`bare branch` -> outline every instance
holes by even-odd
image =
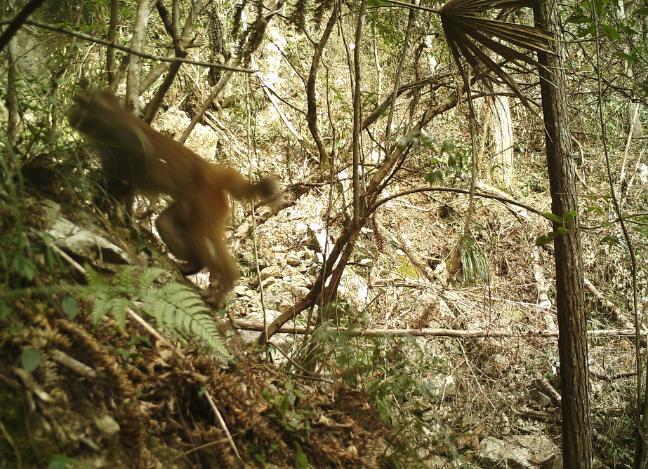
[[[177,62],[205,67],[218,68],[232,72],[253,73],[257,70],[223,64],[219,64],[172,57],[162,57],[132,49],[128,47],[112,43],[108,41],[82,33],[66,29],[66,28],[49,24],[31,20],[27,20],[23,23],[36,27],[79,38],[91,42],[109,47],[144,58],[156,61],[172,63]],[[10,21],[0,21],[0,25],[8,24]]]
[[[465,189],[446,187],[437,187],[433,186],[422,188],[414,189],[391,195],[377,201],[370,209],[372,211],[384,204],[394,199],[415,193],[434,192],[448,192],[465,194],[470,195],[472,191]],[[545,214],[542,211],[520,202],[504,197],[498,195],[475,191],[473,196],[496,200],[505,204],[508,204],[520,207],[541,217],[546,218]]]
[[[517,331],[495,330],[462,330],[438,328],[428,328],[388,329],[378,328],[359,330],[347,330],[330,327],[327,332],[335,332],[354,337],[443,337],[464,339],[475,338],[513,338],[534,337],[557,338],[559,332],[547,330]],[[634,337],[635,333],[633,329],[605,329],[588,331],[588,337],[607,337],[611,338],[620,337]],[[303,335],[313,333],[312,328],[303,326],[284,326],[274,331],[274,333],[282,333]],[[233,323],[235,327],[245,330],[263,332],[263,324],[252,321],[235,320]],[[648,330],[642,330],[641,335],[648,335]]]
[[[317,71],[319,67],[322,54],[334,26],[337,20],[339,2],[335,1],[333,10],[320,40],[313,53],[306,91],[307,95],[307,120],[308,126],[319,153],[320,164],[323,164],[329,160],[329,156],[320,136],[317,124],[317,112],[316,91]]]
[[[8,24],[8,26],[0,36],[0,52],[7,45],[12,37],[13,37],[23,24],[27,22],[27,19],[45,0],[30,0],[25,6],[12,20],[3,22],[1,24]]]

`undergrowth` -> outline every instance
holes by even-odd
[[[94,300],[90,318],[96,324],[102,320],[109,314],[114,317],[120,327],[124,327],[127,309],[131,307],[156,320],[160,325],[177,333],[186,338],[196,338],[201,340],[213,351],[225,358],[231,358],[219,333],[215,323],[200,296],[186,286],[173,282],[162,285],[155,284],[157,279],[167,271],[159,268],[148,268],[142,271],[132,266],[123,269],[116,274],[110,283],[90,268],[85,269],[89,285],[89,296]]]

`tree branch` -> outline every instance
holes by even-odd
[[[472,191],[465,189],[446,187],[430,186],[432,187],[419,188],[406,191],[388,196],[375,202],[371,209],[371,211],[375,210],[382,205],[394,199],[415,193],[434,192],[450,192],[470,195]],[[523,203],[504,197],[498,195],[475,191],[473,196],[496,200],[505,204],[508,204],[520,207],[541,217],[546,218],[544,212]]]
[[[30,0],[20,12],[10,21],[4,21],[0,24],[8,24],[8,26],[0,36],[0,52],[6,46],[23,24],[27,22],[27,19],[45,0]]]
[[[398,329],[376,328],[360,330],[347,330],[330,327],[326,330],[354,337],[443,337],[464,339],[473,338],[513,338],[534,337],[557,338],[559,332],[544,330],[520,331],[492,330],[462,330],[439,328],[414,328]],[[605,330],[588,330],[588,337],[634,337],[635,333],[634,329],[607,329]],[[263,323],[251,321],[234,320],[233,324],[236,328],[251,331],[264,332]],[[282,333],[304,335],[313,333],[312,327],[300,326],[277,328],[273,333]],[[648,336],[648,330],[642,330],[641,335]]]
[[[82,33],[66,29],[66,28],[49,24],[31,20],[27,20],[23,23],[36,27],[79,38],[91,42],[109,47],[144,58],[156,61],[172,63],[177,62],[205,67],[218,68],[232,72],[253,73],[257,70],[223,64],[219,64],[172,57],[162,57],[135,50],[128,47],[119,45],[108,41]],[[10,24],[10,21],[0,21],[0,25]]]

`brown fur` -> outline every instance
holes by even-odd
[[[224,242],[224,231],[230,209],[227,193],[238,199],[254,199],[270,197],[276,190],[273,179],[264,179],[257,183],[251,183],[234,169],[208,162],[171,138],[158,132],[144,122],[122,109],[114,95],[107,91],[94,93],[86,92],[77,97],[77,104],[70,113],[70,123],[93,143],[101,157],[107,193],[130,208],[134,194],[139,192],[149,196],[166,193],[174,200],[157,219],[156,224],[159,233],[171,253],[187,262],[180,268],[186,275],[197,272],[205,265],[210,271],[212,282],[218,281],[218,286],[214,288],[210,299],[217,302],[230,290],[239,274]]]

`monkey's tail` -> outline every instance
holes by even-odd
[[[277,193],[277,186],[276,181],[272,178],[262,178],[258,183],[253,183],[248,180],[237,171],[230,168],[223,168],[222,177],[223,175],[222,185],[232,197],[238,200],[249,200],[266,199],[271,197]]]

